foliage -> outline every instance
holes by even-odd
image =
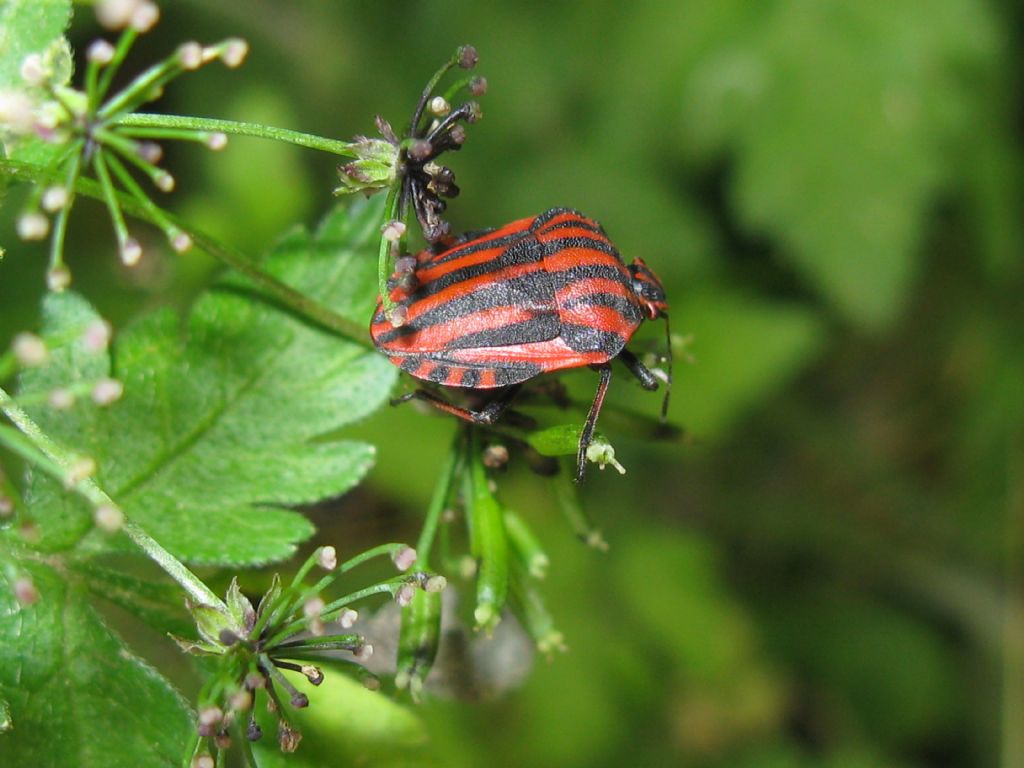
[[[76,294],[45,297],[46,258],[11,235],[33,194],[9,177],[0,216],[0,343],[32,327],[53,347],[48,364],[21,372],[17,400],[67,457],[96,457],[96,477],[65,493],[62,471],[12,442],[0,450],[0,493],[18,508],[0,540],[0,658],[0,704],[0,751],[40,765],[178,763],[197,716],[188,708],[210,668],[183,668],[176,648],[141,627],[195,637],[179,588],[146,564],[126,530],[111,534],[96,524],[97,488],[223,595],[234,571],[250,597],[268,590],[271,575],[248,567],[274,560],[287,583],[300,563],[287,560],[312,534],[355,555],[388,540],[415,541],[436,510],[436,537],[418,556],[452,582],[444,600],[418,590],[408,605],[362,616],[387,694],[399,656],[399,681],[421,700],[416,708],[364,688],[328,664],[323,687],[293,676],[312,705],[295,716],[306,736],[297,755],[282,755],[271,738],[253,745],[258,765],[391,764],[809,766],[1015,765],[1024,762],[1020,653],[1022,424],[1022,157],[1019,122],[1020,12],[1012,3],[960,0],[881,3],[728,0],[608,2],[495,7],[444,0],[428,4],[223,3],[167,5],[159,34],[140,36],[122,72],[165,55],[186,35],[243,34],[254,47],[241,72],[213,69],[174,82],[154,110],[296,126],[328,136],[374,135],[373,114],[390,116],[399,133],[425,73],[466,39],[478,46],[491,84],[484,121],[451,163],[463,192],[445,215],[456,230],[474,230],[566,204],[600,219],[624,254],[642,256],[666,282],[677,345],[670,419],[686,429],[677,442],[647,440],[657,401],[616,374],[602,426],[627,474],[592,471],[577,501],[525,469],[517,439],[558,455],[574,443],[574,418],[529,401],[522,407],[546,429],[526,435],[505,424],[512,460],[497,489],[450,462],[451,421],[384,404],[395,381],[393,368],[338,330],[338,319],[364,328],[376,288],[380,198],[330,213],[312,235],[289,228],[327,208],[337,159],[237,136],[220,157],[173,144],[164,163],[179,181],[172,222],[210,237],[175,255],[160,229],[131,224],[145,254],[137,268],[120,264],[94,203],[81,198],[66,241]],[[0,91],[20,82],[19,62],[64,32],[69,4],[10,0],[0,10]],[[471,630],[479,582],[462,552],[492,552],[483,585],[501,588],[533,637],[505,617],[489,638]],[[116,329],[110,352],[87,352],[76,339],[100,315]],[[69,33],[80,78],[93,17],[81,4]],[[232,271],[216,277],[222,244],[277,283]],[[505,532],[518,549],[473,540],[461,514]],[[111,376],[125,385],[121,401],[101,408],[90,401],[94,384]],[[593,396],[594,375],[585,370],[562,377],[574,403]],[[525,671],[540,635],[568,651]],[[55,386],[78,393],[74,408],[58,412],[45,402]],[[634,339],[637,353],[659,350],[653,328]],[[281,285],[316,299],[308,318]],[[428,676],[420,648],[441,642]],[[117,718],[136,725],[129,736],[102,727]],[[608,543],[607,553],[580,545],[573,533]],[[15,159],[44,163],[40,143]],[[125,214],[150,219],[123,193]],[[165,727],[134,718],[145,706]],[[290,231],[269,250],[268,235]]]

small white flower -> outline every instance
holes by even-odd
[[[96,16],[100,24],[106,28],[114,30],[124,28],[131,23],[133,15],[139,8],[142,0],[99,0],[95,7]]]
[[[447,100],[442,96],[435,96],[429,103],[429,108],[432,114],[442,117],[448,114],[451,110],[451,106]]]
[[[18,217],[16,228],[18,236],[24,240],[40,240],[45,238],[49,231],[49,220],[43,213],[36,211],[29,211]]]
[[[48,289],[54,292],[60,292],[66,289],[71,283],[71,274],[69,269],[64,265],[59,265],[47,271],[46,280]]]
[[[102,66],[108,64],[112,60],[115,53],[114,47],[107,41],[103,39],[97,39],[88,46],[86,53],[87,60]]]
[[[230,68],[236,68],[242,64],[249,52],[249,45],[245,40],[238,38],[232,38],[225,41],[222,53],[222,59],[226,66]]]
[[[137,155],[147,162],[154,164],[159,163],[163,156],[163,150],[160,144],[150,141],[139,142],[137,150]]]
[[[124,388],[122,382],[116,379],[110,378],[102,378],[94,386],[91,395],[94,402],[98,405],[103,406],[108,405],[118,400],[123,394]]]
[[[206,138],[206,144],[211,150],[218,151],[227,146],[228,138],[226,134],[222,132],[211,132]]]
[[[148,1],[138,2],[136,7],[131,14],[129,22],[130,26],[137,31],[143,33],[147,32],[158,22],[160,15],[160,11],[156,4]]]
[[[41,201],[42,208],[50,213],[54,213],[64,208],[68,200],[68,191],[66,187],[59,185],[55,185],[47,188],[44,192]]]
[[[350,609],[346,609],[338,616],[337,623],[343,628],[347,629],[352,627],[358,619],[358,615],[357,611]]]
[[[382,235],[384,239],[390,242],[397,242],[406,233],[406,225],[402,221],[395,220],[388,222],[382,226]]]
[[[112,329],[110,324],[106,321],[102,319],[98,319],[89,323],[86,327],[81,338],[83,346],[87,352],[94,353],[99,353],[106,350],[110,342],[112,335]]]
[[[406,571],[415,563],[417,556],[416,550],[411,547],[406,546],[396,552],[392,557],[394,563],[397,569],[402,572]]]
[[[47,401],[50,406],[57,410],[68,410],[74,405],[75,399],[74,393],[66,388],[60,387],[52,390],[47,397]]]
[[[335,547],[331,546],[325,546],[320,548],[317,556],[317,560],[320,567],[328,571],[334,570],[337,566],[337,553]]]
[[[120,256],[122,263],[126,266],[130,267],[136,265],[140,260],[143,252],[141,245],[136,239],[129,237],[124,242],[121,247]]]
[[[399,588],[395,596],[395,599],[399,606],[405,607],[410,604],[415,595],[416,589],[412,584],[406,583]]]
[[[317,596],[306,601],[303,607],[304,615],[308,618],[319,617],[325,606],[324,601]]]
[[[0,90],[0,127],[16,134],[27,134],[32,132],[35,124],[34,107],[32,99],[23,91],[11,90]]]
[[[190,235],[183,231],[178,231],[173,234],[171,241],[172,248],[178,253],[183,253],[189,250],[193,246],[193,241]]]
[[[165,171],[161,171],[153,179],[155,185],[162,191],[166,193],[173,191],[175,184],[175,179],[171,174]]]
[[[94,460],[88,457],[81,457],[74,460],[68,469],[64,478],[65,486],[69,488],[73,487],[83,480],[93,475],[96,470],[96,464]]]
[[[42,55],[38,53],[34,53],[26,56],[22,63],[20,70],[20,74],[23,80],[31,87],[37,87],[43,85],[47,78],[48,74],[46,66],[44,64]]]
[[[110,533],[114,533],[120,530],[124,524],[125,518],[124,514],[121,509],[111,504],[103,504],[96,508],[93,516],[95,525],[103,531]]]
[[[190,41],[181,45],[178,49],[178,54],[182,67],[187,70],[194,70],[200,67],[203,62],[203,48],[198,42]]]
[[[23,332],[16,335],[12,344],[12,350],[17,361],[22,367],[31,367],[43,364],[48,356],[48,351],[44,340],[37,335],[27,332]]]

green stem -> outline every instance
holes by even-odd
[[[416,567],[425,570],[430,570],[428,562],[440,518],[450,497],[453,482],[462,458],[462,453],[461,449],[465,442],[460,430],[457,430],[455,439],[451,448],[430,502],[422,530],[416,547],[417,559]]]
[[[378,292],[382,301],[382,309],[387,318],[395,307],[386,283],[390,274],[390,256],[392,243],[381,235],[378,258]],[[398,178],[388,191],[385,203],[385,209],[383,221],[385,225],[395,219],[399,200],[399,192],[403,183]]]
[[[112,82],[132,45],[137,38],[138,33],[133,27],[129,26],[124,31],[119,39],[112,59],[105,67],[99,81],[98,87],[90,93],[90,110],[98,106],[107,92]]]
[[[105,153],[101,150],[97,150],[94,156],[94,168],[103,190],[105,199],[119,245],[123,255],[128,238],[127,227],[119,204],[117,195],[106,166]]]
[[[189,116],[169,115],[149,113],[133,113],[120,118],[116,121],[117,125],[136,127],[155,127],[175,130],[184,129],[196,131],[218,132],[276,140],[348,157],[357,157],[349,143],[302,132],[247,122]]]
[[[126,519],[122,529],[128,537],[191,596],[195,601],[226,612],[226,606],[201,580],[150,536],[136,522]],[[13,399],[6,391],[0,388],[0,409],[40,452],[67,474],[72,464],[72,458],[67,451],[48,436]],[[93,478],[85,478],[78,483],[77,490],[96,507],[103,505],[117,506]]]
[[[266,273],[240,253],[204,234],[187,228],[174,216],[167,212],[167,219],[188,234],[197,246],[227,266],[246,276],[273,298],[288,308],[317,325],[363,346],[373,347],[367,329],[361,324],[349,320]],[[0,158],[0,174],[5,174],[17,179],[37,182],[59,179],[57,175],[29,163]],[[127,195],[117,193],[116,197],[124,210],[139,218],[160,226],[142,205]],[[76,193],[99,200],[105,200],[105,195],[100,185],[90,179],[79,177],[76,187]]]
[[[81,154],[76,152],[70,160],[65,183],[67,198],[65,203],[58,213],[55,219],[54,229],[51,240],[49,269],[54,270],[63,266],[64,247],[67,223],[74,200],[75,188],[81,168]]]
[[[500,620],[507,595],[509,572],[509,546],[502,507],[490,489],[486,472],[482,460],[480,442],[477,429],[470,427],[467,451],[468,470],[465,474],[465,495],[470,538],[470,548],[479,565],[477,574],[475,619],[477,627],[490,633]]]

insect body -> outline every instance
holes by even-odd
[[[481,411],[461,409],[423,390],[412,394],[466,420],[487,423],[494,421],[522,383],[546,372],[591,365],[601,371],[601,381],[580,440],[576,480],[583,479],[585,457],[610,378],[610,360],[620,358],[646,389],[657,389],[658,380],[625,346],[643,320],[667,316],[667,304],[661,283],[639,258],[627,267],[600,224],[574,210],[559,208],[493,230],[470,234],[419,253],[412,273],[396,273],[390,295],[404,314],[404,323],[395,328],[378,305],[370,330],[376,345],[395,364],[416,378],[442,385],[476,390],[506,388],[506,392]]]

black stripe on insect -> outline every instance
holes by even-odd
[[[396,329],[385,317],[379,304],[370,329],[377,348],[412,376],[442,386],[480,391],[501,390],[494,399],[478,410],[459,407],[431,391],[419,389],[392,402],[418,398],[469,423],[493,424],[510,404],[524,382],[548,372],[588,366],[600,372],[599,384],[579,438],[575,480],[583,481],[586,458],[611,377],[611,360],[620,360],[646,390],[657,390],[660,379],[625,347],[643,320],[665,318],[668,372],[661,416],[666,417],[671,383],[671,347],[668,329],[668,306],[662,282],[639,258],[627,266],[598,223],[571,209],[553,209],[541,215],[460,238],[449,237],[417,255],[414,278],[407,286],[396,280],[390,298],[406,310],[405,324]],[[461,266],[458,260],[494,249],[494,255],[470,266]],[[572,230],[586,230],[587,237],[564,234]]]

